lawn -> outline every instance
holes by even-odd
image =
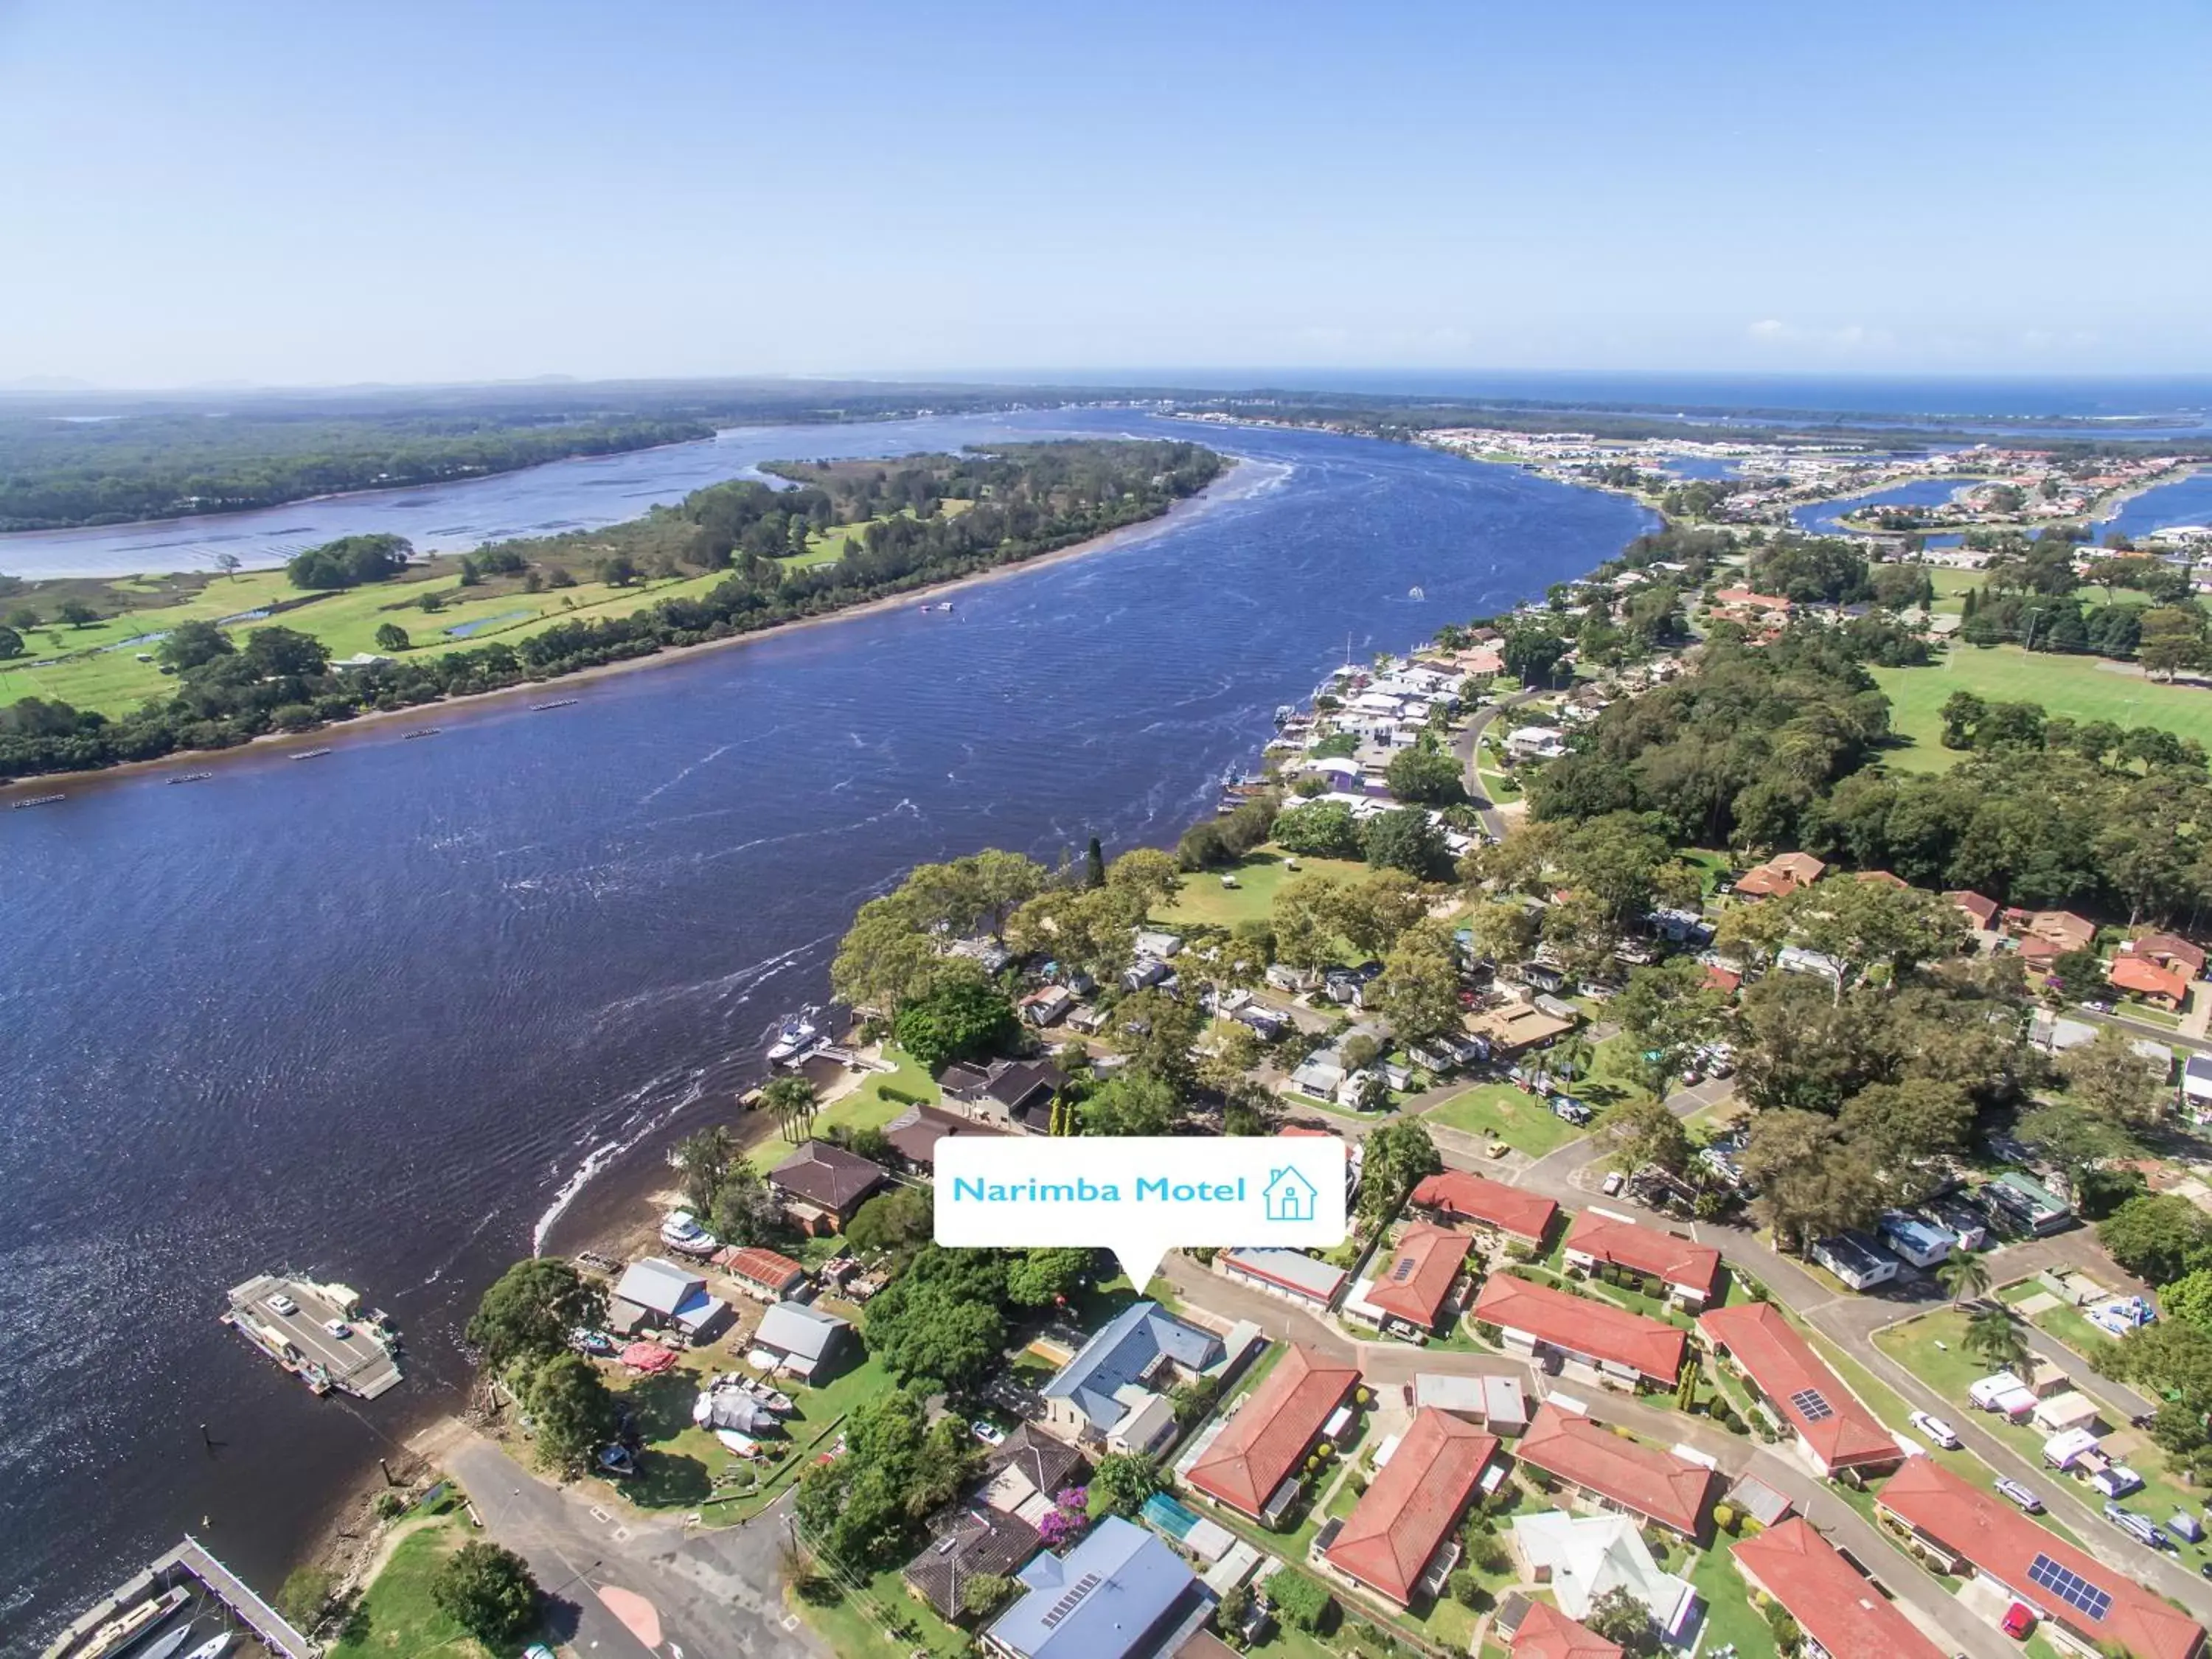
[[[900,1570],[888,1569],[853,1584],[826,1579],[806,1595],[787,1590],[786,1601],[842,1659],[873,1656],[875,1659],[909,1659],[920,1653],[936,1659],[955,1659],[971,1651],[968,1635],[945,1624],[930,1607],[908,1594]]]
[[[1478,1084],[1428,1109],[1420,1116],[1471,1134],[1489,1136],[1504,1141],[1533,1158],[1540,1158],[1576,1138],[1581,1133],[1535,1099],[1508,1084]]]
[[[430,1597],[430,1582],[442,1561],[468,1539],[468,1528],[458,1516],[447,1516],[404,1537],[362,1595],[338,1640],[330,1650],[333,1659],[398,1659],[440,1648],[461,1659],[484,1659],[487,1650],[434,1605]],[[519,1652],[525,1644],[519,1642],[502,1652]]]
[[[1706,1608],[1699,1647],[1706,1654],[1729,1644],[1735,1644],[1741,1659],[1778,1652],[1772,1632],[1764,1616],[1751,1604],[1747,1585],[1735,1569],[1728,1547],[1729,1540],[1724,1535],[1716,1540],[1714,1547],[1701,1553],[1687,1577]],[[1670,1571],[1679,1571],[1679,1562],[1670,1564]]]
[[[1908,769],[1944,769],[1955,763],[1960,754],[1940,746],[1940,707],[1954,691],[1968,690],[1991,701],[2025,701],[2040,703],[2049,714],[2084,722],[2106,719],[2124,727],[2153,725],[2212,746],[2212,690],[2160,684],[2104,665],[2094,657],[2027,653],[2014,646],[1977,647],[1956,644],[1929,667],[1869,670],[1892,702],[1892,728],[1911,745],[1889,753],[1890,763]]]
[[[1368,866],[1359,861],[1300,856],[1297,872],[1286,869],[1285,854],[1278,848],[1264,848],[1242,859],[1229,872],[1240,884],[1234,889],[1223,886],[1218,872],[1207,871],[1187,876],[1174,902],[1157,914],[1153,920],[1163,925],[1206,925],[1227,928],[1243,921],[1268,920],[1275,894],[1285,881],[1301,874],[1326,874],[1346,879],[1369,874]]]
[[[2074,1307],[2062,1305],[2027,1316],[2030,1323],[2093,1363],[2100,1352],[2112,1346],[2112,1340],[2094,1325]],[[2046,1289],[2031,1279],[2002,1287],[1997,1293],[2000,1300],[2014,1305]]]

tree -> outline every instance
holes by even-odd
[[[2013,1370],[2024,1365],[2032,1356],[2032,1349],[2018,1320],[2009,1309],[1999,1305],[1981,1307],[1969,1317],[1961,1345],[1992,1370]]]
[[[831,984],[838,998],[856,1007],[877,1008],[894,1016],[904,1003],[925,994],[943,969],[944,959],[933,939],[923,932],[911,899],[896,892],[862,903],[830,967]]]
[[[1186,1431],[1204,1419],[1212,1410],[1218,1399],[1219,1383],[1215,1378],[1200,1376],[1178,1385],[1171,1390],[1170,1397],[1178,1426]]]
[[[464,1334],[489,1370],[501,1373],[519,1360],[541,1360],[566,1351],[573,1331],[602,1326],[606,1319],[606,1295],[602,1286],[583,1278],[571,1263],[554,1258],[531,1258],[514,1264],[484,1293]]]
[[[1354,859],[1362,857],[1364,850],[1359,828],[1348,805],[1341,802],[1317,800],[1285,809],[1277,819],[1273,839],[1285,852],[1297,856]]]
[[[282,626],[254,629],[248,633],[242,654],[249,669],[256,675],[268,678],[307,679],[324,674],[329,662],[329,650],[323,641],[307,634]]]
[[[2109,1121],[2135,1127],[2149,1126],[2163,1116],[2166,1092],[2160,1075],[2134,1049],[2132,1039],[2116,1029],[2103,1026],[2091,1042],[2067,1050],[2059,1060],[2059,1069],[2065,1080],[2069,1100]]]
[[[0,624],[0,660],[12,659],[25,653],[25,642],[21,634],[12,628]]]
[[[2103,1368],[2112,1376],[2156,1395],[2171,1395],[2201,1419],[2212,1410],[2212,1333],[2187,1322],[2165,1320],[2136,1330],[2119,1341],[2106,1357]]]
[[[927,994],[902,1006],[892,1025],[896,1042],[924,1067],[933,1073],[951,1060],[988,1055],[1010,1042],[1019,1030],[1012,1004],[1002,992],[979,974],[954,973],[943,977]]]
[[[1976,1300],[1989,1290],[1992,1279],[1986,1261],[1978,1255],[1958,1248],[1934,1269],[1935,1275],[1954,1306]]]
[[[1155,1136],[1170,1133],[1181,1111],[1176,1088],[1167,1081],[1133,1065],[1115,1074],[1106,1084],[1082,1102],[1079,1109],[1085,1133],[1094,1135],[1117,1136]]]
[[[210,621],[186,621],[174,625],[155,648],[156,658],[163,666],[181,674],[235,652],[230,635]]]
[[[1366,825],[1362,837],[1367,862],[1376,868],[1400,870],[1423,880],[1443,880],[1449,876],[1452,866],[1441,829],[1432,823],[1426,808],[1406,807],[1376,815]]]
[[[471,1540],[453,1553],[434,1571],[428,1588],[433,1603],[471,1635],[495,1650],[516,1640],[535,1623],[538,1587],[526,1563],[514,1552],[485,1540]]]
[[[1100,839],[1093,835],[1089,838],[1085,852],[1085,887],[1096,890],[1104,886],[1106,866]]]
[[[1267,1578],[1265,1589],[1267,1598],[1285,1626],[1310,1634],[1320,1630],[1334,1603],[1334,1596],[1322,1583],[1297,1569],[1285,1566]]]
[[[1662,963],[1632,970],[1626,988],[1613,1000],[1608,1011],[1626,1031],[1642,1055],[1658,1100],[1662,1103],[1672,1083],[1685,1072],[1696,1048],[1717,1037],[1727,1012],[1723,994],[1708,985],[1704,965],[1691,957],[1673,957]]]
[[[1107,888],[1132,896],[1139,902],[1139,915],[1170,903],[1180,890],[1184,878],[1182,868],[1172,855],[1153,848],[1136,848],[1116,858],[1106,869]]]
[[[1109,1452],[1099,1458],[1088,1486],[1088,1510],[1094,1519],[1111,1514],[1126,1517],[1136,1514],[1147,1498],[1163,1489],[1163,1480],[1157,1460],[1147,1455]]]
[[[330,591],[389,580],[404,569],[412,550],[407,539],[387,532],[348,536],[302,551],[288,561],[285,569],[294,586],[312,591]]]
[[[1682,1122],[1655,1097],[1631,1096],[1608,1109],[1597,1127],[1596,1137],[1614,1168],[1631,1171],[1651,1164],[1677,1176],[1688,1168],[1694,1150]]]
[[[1536,927],[1527,909],[1519,904],[1505,902],[1477,902],[1458,918],[1459,925],[1468,932],[1470,948],[1475,957],[1498,964],[1521,961],[1536,938]]]
[[[1402,802],[1440,806],[1466,799],[1462,763],[1455,757],[1429,742],[1399,750],[1386,765],[1385,778],[1393,797]]]
[[[864,1319],[868,1348],[896,1380],[937,1389],[974,1389],[1000,1368],[1006,1336],[1006,1266],[995,1252],[945,1249],[933,1243],[922,1246],[908,1266],[868,1303]]]
[[[1505,671],[1529,687],[1547,683],[1567,647],[1567,641],[1552,629],[1535,624],[1518,624],[1509,632],[1499,651]]]
[[[961,1611],[979,1619],[987,1619],[1010,1599],[1015,1590],[1015,1581],[1002,1575],[986,1572],[973,1575],[965,1580],[961,1588]]]
[[[901,1187],[870,1198],[855,1212],[844,1230],[847,1243],[861,1254],[889,1255],[901,1266],[933,1237],[933,1206],[929,1194],[921,1188]]]
[[[1655,1659],[1661,1647],[1649,1612],[1627,1588],[1616,1586],[1592,1602],[1583,1624],[1587,1629],[1619,1646],[1627,1659]]]
[[[410,647],[410,640],[406,629],[394,623],[386,623],[379,626],[374,634],[374,642],[380,652],[405,652]]]
[[[1447,923],[1425,921],[1407,931],[1389,953],[1383,973],[1374,988],[1377,1007],[1389,1021],[1394,1035],[1401,1043],[1419,1044],[1458,1025],[1461,1015],[1456,943]]]
[[[706,1218],[713,1231],[725,1243],[740,1247],[766,1243],[781,1226],[781,1205],[763,1175],[742,1158],[732,1163],[717,1188]]]
[[[2130,1199],[2098,1225],[2099,1242],[2124,1269],[2156,1286],[2168,1284],[2200,1266],[2212,1266],[2212,1218],[2179,1194],[2160,1194]]]
[[[1405,1118],[1381,1125],[1366,1139],[1361,1185],[1356,1206],[1359,1217],[1377,1223],[1398,1211],[1414,1185],[1426,1176],[1441,1172],[1443,1165],[1425,1127],[1417,1119]]]
[[[1007,1297],[1017,1307],[1042,1308],[1076,1295],[1096,1277],[1099,1267],[1097,1254],[1090,1249],[1057,1247],[1032,1249],[1015,1257],[1007,1266],[1005,1280]]]
[[[82,629],[98,622],[100,618],[98,612],[90,605],[80,600],[69,600],[59,605],[57,613],[58,620],[72,628]]]
[[[815,1084],[804,1075],[787,1073],[773,1078],[761,1091],[761,1105],[773,1115],[784,1138],[795,1142],[804,1139],[810,1131],[817,1107]]]
[[[2212,1332],[2212,1267],[2198,1267],[2159,1288],[2158,1296],[2160,1312],[2163,1318],[2179,1320]]]
[[[1332,928],[1359,954],[1379,957],[1426,915],[1428,901],[1417,884],[1395,871],[1384,871],[1326,888],[1326,919]]]
[[[975,1462],[963,1422],[950,1416],[932,1425],[921,1396],[909,1389],[878,1392],[859,1405],[845,1422],[846,1455],[811,1466],[799,1480],[795,1508],[802,1534],[846,1567],[874,1569],[906,1554],[927,1516],[957,1493]]]
[[[1124,997],[1115,1006],[1114,1024],[1107,1034],[1130,1059],[1130,1069],[1167,1085],[1175,1097],[1186,1094],[1195,1082],[1195,1060],[1191,1052],[1200,1030],[1202,1016],[1193,1001],[1173,997],[1153,987]]]
[[[2069,1101],[2056,1101],[2037,1106],[2021,1114],[2015,1126],[2018,1137],[2059,1170],[2069,1188],[2079,1193],[2085,1176],[2099,1164],[2130,1154],[2138,1145],[2129,1129]]]
[[[552,1468],[565,1474],[577,1472],[612,1433],[616,1416],[614,1401],[595,1367],[582,1355],[570,1351],[543,1360],[529,1374],[519,1391],[532,1421],[532,1430],[541,1458]]]
[[[1842,1138],[1833,1120],[1814,1112],[1786,1109],[1759,1112],[1753,1119],[1741,1162],[1746,1177],[1758,1190],[1753,1210],[1783,1244],[1802,1255],[1813,1239],[1869,1221],[1881,1207],[1883,1198],[1875,1173],[1857,1150]]]

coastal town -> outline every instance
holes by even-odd
[[[472,1327],[485,1389],[389,1505],[407,1540],[365,1581],[287,1586],[301,1627],[340,1642],[477,1528],[545,1578],[579,1548],[601,1553],[592,1627],[617,1646],[909,1655],[1503,1654],[2200,1654],[2209,1597],[2212,1309],[2212,993],[2185,870],[2136,890],[2107,872],[2067,888],[1989,864],[1988,890],[1899,874],[1805,808],[1787,845],[1747,799],[1711,846],[1591,781],[1625,728],[1645,750],[1668,741],[1661,715],[1790,676],[1753,722],[1786,737],[1832,681],[1863,702],[1866,659],[1966,652],[1913,560],[1862,538],[1847,586],[1909,568],[1891,604],[1787,596],[1803,546],[1753,530],[1674,526],[1515,612],[1448,627],[1413,651],[1336,666],[1178,846],[1045,865],[995,851],[922,867],[859,913],[832,972],[848,1019],[794,1018],[778,1036],[771,1079],[681,1145],[653,1225],[573,1259],[524,1261],[488,1294]],[[947,1140],[1137,1134],[1340,1139],[1348,1150],[1344,1243],[1185,1249],[1138,1285],[1089,1249],[945,1249],[932,1241],[933,1184]],[[2090,760],[2112,788],[2201,789],[2203,748],[2116,732]],[[1952,711],[1962,768],[2019,764],[1988,708]],[[2114,551],[2075,546],[2084,580]]]

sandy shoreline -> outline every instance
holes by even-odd
[[[0,785],[0,804],[13,797],[49,793],[168,770],[204,770],[234,757],[341,745],[349,733],[399,721],[436,726],[449,718],[526,696],[548,700],[572,696],[570,689],[607,678],[696,660],[720,649],[751,645],[940,599],[952,593],[1132,544],[1188,523],[1215,507],[1249,495],[1279,474],[1270,466],[1224,455],[1229,467],[1215,481],[1156,516],[1053,552],[877,599],[832,612],[692,646],[665,648],[646,655],[488,691],[442,699],[396,710],[373,710],[301,733],[270,733],[227,749],[180,750],[168,756],[78,772],[40,774]]]

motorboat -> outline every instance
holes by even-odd
[[[781,1024],[767,1052],[767,1058],[772,1063],[780,1063],[795,1057],[819,1036],[818,1030],[809,1015],[801,1014],[789,1018]]]
[[[173,1588],[160,1596],[137,1603],[98,1629],[86,1644],[71,1656],[71,1659],[104,1659],[173,1614],[188,1600],[188,1593],[180,1588]]]
[[[172,1659],[190,1638],[193,1629],[191,1622],[188,1620],[173,1630],[165,1632],[134,1656],[134,1659]]]
[[[789,1415],[796,1410],[795,1405],[788,1395],[775,1389],[766,1382],[746,1377],[739,1376],[737,1386],[779,1415]]]
[[[185,1659],[218,1659],[232,1640],[232,1633],[225,1631],[210,1638],[185,1656]]]
[[[727,1449],[739,1457],[753,1458],[762,1455],[762,1448],[759,1442],[749,1436],[733,1430],[722,1429],[714,1431],[715,1438]]]

